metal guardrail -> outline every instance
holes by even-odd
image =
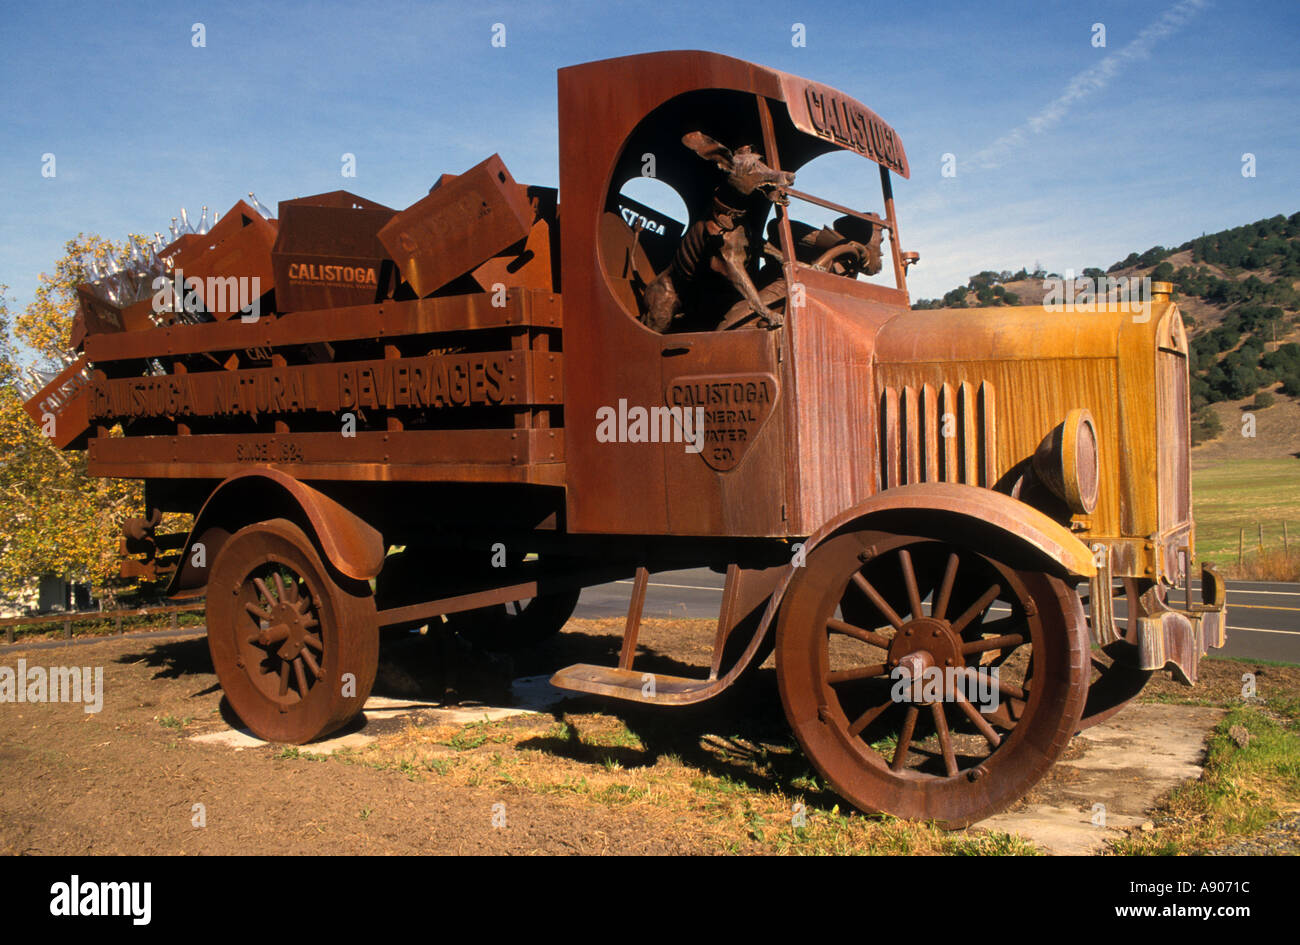
[[[205,605],[200,602],[186,604],[125,610],[70,612],[33,617],[14,617],[0,618],[0,627],[5,629],[6,644],[15,644],[15,630],[16,626],[37,625],[51,623],[63,623],[64,638],[70,639],[72,635],[71,626],[74,621],[93,620],[114,620],[116,632],[121,633],[123,618],[171,614],[170,624],[173,629],[178,628],[178,613],[202,610]]]

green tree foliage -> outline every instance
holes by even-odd
[[[1281,382],[1283,394],[1293,397],[1300,397],[1300,346],[1293,342],[1280,345],[1276,350],[1265,354],[1260,359],[1261,365],[1275,380]]]
[[[64,257],[57,263],[53,275],[42,275],[33,302],[13,318],[0,292],[0,562],[0,593],[14,600],[39,576],[48,573],[91,584],[99,596],[112,596],[116,582],[120,528],[125,517],[139,514],[144,501],[139,482],[89,477],[85,452],[57,450],[24,408],[16,382],[23,366],[20,350],[35,352],[34,365],[50,373],[63,367],[53,353],[65,349],[75,311],[75,286],[84,280],[79,261],[83,253],[102,254],[112,245],[96,237],[80,236],[66,244]]]
[[[1280,383],[1283,395],[1300,398],[1300,360],[1293,359],[1294,344],[1284,344],[1279,351],[1268,352],[1274,340],[1283,338],[1299,322],[1300,294],[1294,283],[1300,279],[1300,214],[1282,215],[1191,240],[1173,249],[1159,245],[1129,254],[1105,272],[1149,268],[1152,281],[1172,282],[1179,298],[1196,298],[1226,309],[1222,324],[1196,335],[1194,321],[1185,310],[1182,317],[1191,337],[1190,353],[1191,391],[1194,410],[1200,409],[1204,431],[1212,424],[1209,403],[1249,398],[1262,388]],[[1006,291],[1002,283],[1032,278],[1041,279],[1048,275],[1036,262],[1032,273],[1023,268],[1014,274],[984,270],[938,300],[919,300],[914,308],[935,308],[1021,304],[1017,294]],[[1097,280],[1107,275],[1100,268],[1083,268],[1082,277]],[[1189,251],[1192,262],[1175,267],[1169,257]]]
[[[1216,413],[1206,405],[1195,411],[1191,419],[1191,440],[1193,446],[1215,439],[1222,431],[1222,425]]]

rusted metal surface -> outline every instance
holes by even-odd
[[[292,522],[279,518],[245,527],[232,536],[216,556],[207,603],[207,639],[214,666],[231,707],[254,733],[269,741],[303,743],[342,726],[362,708],[374,682],[378,658],[378,635],[374,604],[367,587],[342,586],[329,573],[306,534]]]
[[[229,285],[228,280],[248,280],[250,301],[257,302],[275,290],[275,275],[272,263],[272,254],[278,233],[277,221],[266,219],[243,201],[238,201],[211,229],[175,260],[175,265],[183,271],[185,277],[197,280],[197,294],[206,311],[219,321],[224,321],[240,311],[242,306],[230,303],[230,291],[220,291]],[[252,286],[256,286],[256,299],[251,296]]]
[[[805,751],[836,790],[862,808],[963,827],[1016,801],[1053,765],[1077,728],[1087,692],[1088,637],[1080,602],[1063,581],[1037,571],[1016,569],[996,555],[983,553],[978,535],[943,524],[944,539],[871,530],[847,530],[818,546],[786,595],[777,638],[778,677],[788,718]],[[972,672],[984,672],[998,692],[995,711],[975,711],[957,683]],[[916,689],[900,699],[898,679],[916,680]],[[922,677],[933,670],[942,683],[921,689]]]
[[[512,583],[502,583],[497,579],[490,588],[380,610],[376,616],[381,627],[415,624],[437,616],[479,610],[490,605],[562,596],[565,592],[622,578],[633,571],[627,566],[595,563],[580,571],[559,571],[538,567],[523,570],[522,578]],[[639,613],[639,608],[632,608],[628,613]],[[644,587],[642,587],[642,604],[644,600]]]
[[[394,217],[397,211],[343,190],[281,202],[279,209],[279,227],[272,254],[278,309],[287,312],[373,303],[391,295],[396,277],[395,266],[378,237],[379,230]]]
[[[60,449],[84,448],[90,427],[89,405],[92,373],[87,358],[83,353],[25,402],[24,406],[34,423],[46,431],[53,445]]]
[[[1051,765],[1075,730],[1119,711],[1158,667],[1195,679],[1198,657],[1224,640],[1222,581],[1207,571],[1205,602],[1172,607],[1167,590],[1186,583],[1195,541],[1190,496],[1186,333],[1165,286],[1140,311],[1056,311],[1045,306],[910,312],[905,270],[920,257],[902,245],[891,179],[910,172],[901,137],[865,104],[822,84],[712,53],[667,51],[561,69],[558,88],[563,234],[556,190],[516,183],[496,155],[464,173],[441,175],[430,193],[399,212],[343,191],[282,203],[278,222],[239,205],[210,234],[183,236],[163,254],[207,277],[266,277],[267,243],[273,284],[257,318],[174,319],[84,293],[74,340],[94,378],[64,409],[80,411],[93,474],[145,478],[149,509],[199,513],[172,584],[174,594],[209,592],[214,661],[241,717],[271,736],[302,741],[328,730],[358,706],[320,688],[345,660],[368,690],[376,632],[447,614],[458,632],[514,606],[520,633],[536,640],[564,623],[579,587],[619,574],[636,575],[617,665],[564,667],[552,679],[560,687],[650,704],[683,705],[712,699],[760,664],[774,646],[786,714],[812,762],[849,801],[868,809],[966,824],[1016,800]],[[703,565],[727,573],[710,659],[695,676],[647,676],[635,667],[640,612],[651,573]],[[994,662],[1005,669],[1000,707],[984,709],[955,689],[905,705],[865,694],[898,668],[915,676],[938,666],[974,676]],[[879,203],[858,207],[798,180],[811,160],[839,150],[860,154],[880,180]],[[675,191],[690,214],[684,222],[630,194],[644,177]],[[1112,580],[1127,581],[1131,621],[1122,630],[1113,617]],[[269,557],[292,574],[282,591],[259,572]],[[484,563],[498,541],[511,552],[505,570]],[[190,551],[202,543],[212,560],[196,566]]]
[[[278,510],[278,517],[301,518],[312,536],[318,541],[327,561],[345,577],[357,581],[366,581],[376,576],[382,568],[386,549],[381,533],[334,500],[296,478],[268,467],[236,474],[215,487],[198,511],[180,557],[181,564],[168,589],[168,594],[203,588],[209,581],[208,562],[216,559],[232,532],[245,523],[254,523],[269,509]],[[201,558],[192,553],[196,542],[204,544]]]
[[[194,325],[158,327],[130,336],[99,334],[87,338],[87,358],[96,363],[193,354],[209,351],[282,348],[304,344],[386,338],[496,328],[561,329],[564,320],[559,297],[551,292],[508,290],[506,304],[493,304],[488,295],[476,294],[314,310],[310,319],[298,320],[268,318],[248,323],[235,321]]]
[[[379,231],[377,236],[400,267],[404,278],[419,296],[426,296],[528,236],[535,216],[523,188],[516,184],[498,155],[492,156],[460,176],[442,178],[430,194],[389,220]]]
[[[630,669],[636,649],[649,575],[648,569],[643,566],[637,568],[632,589],[618,665],[619,669],[626,670]]]
[[[1008,475],[1074,410],[1088,410],[1096,436],[1098,501],[1091,512],[1074,514],[1073,521],[1087,530],[1088,540],[1114,546],[1113,565],[1117,577],[1158,578],[1177,585],[1184,582],[1176,551],[1192,542],[1188,463],[1187,350],[1178,307],[1158,293],[1146,310],[1068,312],[1033,306],[1011,308],[916,311],[892,322],[879,333],[876,354],[877,384],[883,393],[906,386],[943,388],[976,383],[998,395],[990,429],[977,438],[977,445],[995,455],[992,472],[995,483]]]

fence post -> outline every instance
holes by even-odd
[[[1239,529],[1239,540],[1238,563],[1239,567],[1243,561],[1244,537],[1244,527]]]
[[[71,631],[71,618],[67,618],[63,621],[64,635],[65,639],[71,639],[72,634]]]
[[[1284,519],[1282,523],[1283,538],[1284,546],[1284,558],[1289,561],[1289,543],[1287,527],[1287,523]]]
[[[1257,523],[1258,533],[1258,553],[1262,558],[1263,552],[1262,527],[1262,522]]]
[[[178,628],[178,611],[172,610],[170,617],[170,627],[174,630]]]
[[[122,632],[122,619],[120,614],[114,617],[115,628],[115,632],[120,635]]]
[[[15,643],[15,629],[13,625],[11,625],[6,628],[6,642],[11,645]]]

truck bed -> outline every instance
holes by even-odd
[[[238,319],[87,337],[86,356],[96,367],[89,391],[89,415],[95,428],[88,444],[91,475],[134,478],[221,479],[255,464],[275,466],[303,480],[490,482],[564,485],[562,310],[558,293],[512,288],[498,307],[488,294],[458,295],[293,313],[246,323]]]

